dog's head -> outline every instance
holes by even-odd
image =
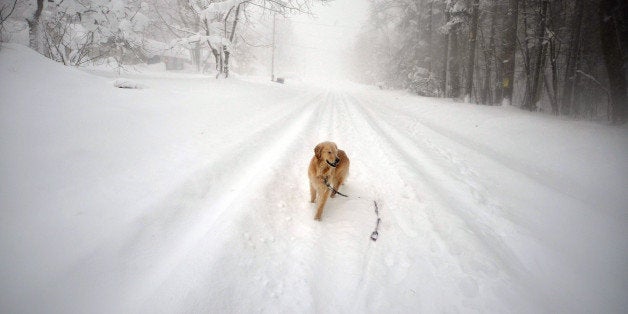
[[[340,161],[338,154],[338,149],[336,144],[332,142],[322,142],[317,145],[314,150],[316,158],[322,161],[325,161],[328,165],[332,167],[336,167]]]

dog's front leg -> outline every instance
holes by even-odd
[[[314,219],[320,221],[322,216],[323,210],[326,202],[329,197],[330,193],[330,190],[325,188],[321,192],[319,189],[318,194],[317,211],[316,215]]]

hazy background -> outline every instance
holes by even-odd
[[[606,120],[621,124],[626,120],[628,64],[628,19],[625,14],[626,1],[614,0],[581,1],[559,0],[548,1],[530,0],[279,0],[275,1],[249,0],[129,0],[107,1],[73,0],[0,0],[0,41],[22,44],[57,62],[76,67],[106,67],[119,71],[134,69],[196,73],[218,78],[233,75],[271,77],[272,67],[276,77],[284,78],[287,83],[305,79],[326,84],[347,79],[385,89],[403,90],[422,96],[448,98],[484,105],[514,105],[530,111],[540,111],[579,119]]]
[[[365,0],[337,0],[327,4],[314,3],[312,7],[313,15],[299,15],[287,18],[291,21],[293,32],[293,42],[277,48],[289,54],[297,56],[293,63],[298,73],[307,78],[344,79],[349,76],[349,63],[350,53],[354,47],[355,39],[363,26],[368,15],[369,3]],[[280,64],[283,60],[277,60]]]

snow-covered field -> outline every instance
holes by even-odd
[[[589,122],[565,120],[506,107],[478,106],[347,85],[323,88],[305,84],[294,86],[242,79],[217,80],[199,75],[149,72],[124,75],[143,89],[115,89],[116,77],[105,72],[85,72],[53,63],[19,45],[2,45],[0,57],[0,313],[258,313],[627,313],[628,305],[628,129]],[[315,145],[322,140],[332,140],[351,157],[351,174],[341,191],[353,197],[329,200],[321,222],[313,220],[315,206],[309,202],[307,167]],[[376,220],[372,200],[378,200],[382,222],[377,243],[369,239]]]

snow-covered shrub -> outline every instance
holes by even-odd
[[[124,78],[117,78],[113,83],[114,86],[118,88],[129,89],[143,89],[147,87],[143,84],[139,83],[130,79]]]

